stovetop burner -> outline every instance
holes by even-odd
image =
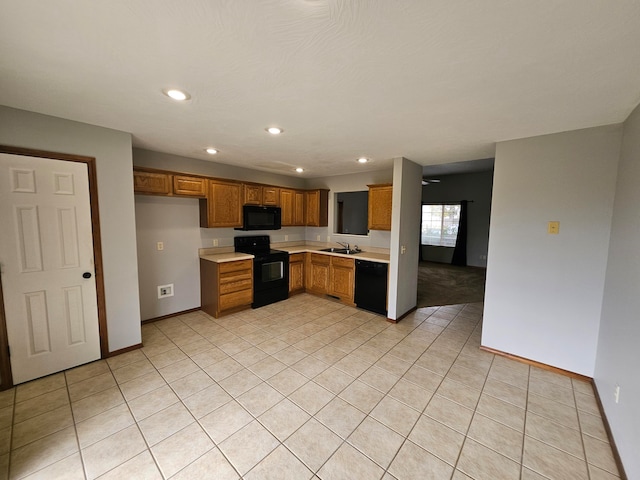
[[[263,256],[265,255],[287,253],[279,250],[274,250],[270,248],[270,237],[267,235],[261,235],[257,236],[239,236],[234,238],[234,248],[236,252],[244,253]]]

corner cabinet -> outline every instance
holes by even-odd
[[[280,188],[279,193],[281,212],[281,220],[282,226],[305,226],[305,192],[303,191],[290,189]]]
[[[305,206],[306,218],[305,225],[320,227],[328,226],[328,194],[329,190],[323,189],[305,191]]]
[[[201,309],[216,318],[226,314],[235,312],[249,307],[253,300],[253,260],[241,260],[218,263],[200,259],[201,291]]]
[[[369,189],[368,200],[368,230],[391,230],[392,202],[392,184],[383,184],[381,185],[368,185]]]
[[[202,228],[223,227],[242,227],[242,209],[243,185],[237,182],[218,180],[208,180],[208,184],[207,199],[200,199],[200,225]]]

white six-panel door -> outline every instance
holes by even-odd
[[[95,360],[100,358],[100,347],[87,164],[0,153],[0,264],[4,293],[5,311],[13,381],[17,384]]]

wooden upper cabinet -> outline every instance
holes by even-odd
[[[282,226],[328,226],[328,189],[299,190],[255,183],[243,183],[238,181],[221,179],[141,167],[136,167],[133,172],[135,194],[143,194],[200,198],[200,224],[202,228],[223,227],[242,227],[242,205],[281,206],[281,222]]]
[[[293,220],[294,190],[281,188],[280,191],[281,222],[281,226],[289,226],[293,225]]]
[[[282,226],[305,226],[305,192],[297,190],[283,188],[279,188],[280,193],[281,221]]]
[[[244,205],[251,205],[280,206],[280,188],[266,185],[251,184],[245,183],[243,185]]]
[[[384,184],[382,185],[368,185],[369,189],[368,202],[368,230],[391,230],[392,198],[392,184]]]
[[[323,189],[318,189],[314,190],[305,191],[306,217],[305,225],[319,227],[328,226],[328,194],[329,190]]]
[[[134,188],[134,193],[141,194],[170,195],[172,187],[171,182],[171,175],[166,173],[160,173],[134,170],[133,174]]]
[[[135,169],[133,172],[134,184],[134,193],[139,194],[147,194],[169,196],[174,195],[201,198],[206,197],[206,190],[207,182],[206,178],[186,175],[181,175],[176,173],[141,169]]]
[[[200,211],[200,226],[205,228],[222,227],[238,227],[242,226],[242,211],[243,185],[237,182],[218,180],[208,180],[208,194],[206,199],[201,200]]]
[[[262,205],[263,193],[263,188],[261,185],[247,184],[243,184],[243,205]]]
[[[293,226],[305,226],[305,191],[294,191],[293,214]]]
[[[278,187],[266,186],[262,186],[262,199],[263,205],[274,206],[280,206],[280,190]]]
[[[201,178],[181,175],[173,175],[173,195],[196,197],[206,197],[206,189],[207,183],[205,178]]]

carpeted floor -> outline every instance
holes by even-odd
[[[484,300],[484,293],[486,269],[475,267],[463,267],[431,262],[420,262],[418,276],[418,295],[417,304],[418,308],[422,307],[481,302]]]

